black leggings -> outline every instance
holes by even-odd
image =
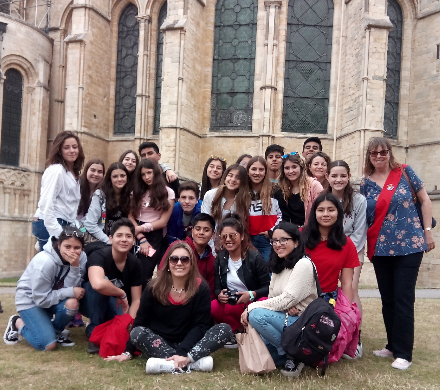
[[[146,356],[160,358],[168,358],[176,354],[176,348],[179,344],[168,342],[160,336],[151,331],[149,328],[140,326],[132,329],[130,336],[131,342]],[[204,336],[188,353],[194,362],[211,354],[213,352],[221,348],[225,343],[229,341],[232,335],[231,327],[228,324],[222,323],[213,326],[206,332]]]

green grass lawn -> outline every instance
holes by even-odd
[[[144,372],[146,360],[141,357],[125,363],[106,362],[98,356],[86,353],[87,340],[83,329],[72,329],[72,339],[76,342],[76,346],[69,348],[60,348],[53,352],[39,352],[32,349],[25,341],[13,346],[8,346],[1,342],[0,349],[0,389],[16,390],[35,389],[55,390],[84,389],[91,390],[106,389],[110,390],[123,389],[140,390],[144,389],[175,390],[186,389],[239,390],[243,389],[262,390],[298,389],[305,390],[319,389],[342,390],[365,389],[415,389],[419,390],[440,389],[439,327],[440,317],[440,300],[432,300],[420,299],[416,301],[416,335],[413,364],[408,371],[400,371],[391,368],[392,359],[374,357],[371,350],[383,348],[386,342],[379,299],[364,299],[364,318],[362,336],[364,348],[364,357],[353,361],[343,360],[330,366],[324,379],[318,378],[315,371],[309,367],[305,369],[299,379],[288,379],[276,372],[263,376],[245,376],[240,374],[238,364],[238,350],[230,350],[222,349],[214,354],[214,369],[212,373],[193,372],[189,374],[175,375],[167,374],[148,376]],[[0,295],[4,311],[0,316],[0,331],[4,332],[9,316],[15,312],[12,295]]]

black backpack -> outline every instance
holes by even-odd
[[[341,322],[332,305],[320,297],[321,290],[318,278],[314,264],[312,262],[318,294],[318,298],[309,304],[298,320],[291,325],[287,327],[287,315],[286,318],[285,327],[281,339],[281,345],[284,351],[297,363],[301,362],[314,368],[316,368],[323,360],[324,362],[320,375],[324,377],[327,366],[328,356],[331,351],[340,329]]]

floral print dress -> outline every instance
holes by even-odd
[[[416,207],[413,202],[411,189],[409,184],[404,175],[402,175],[397,188],[391,200],[387,214],[385,218],[379,234],[375,249],[375,256],[402,256],[427,250],[427,246],[424,233]],[[360,192],[367,198],[367,210],[366,215],[368,228],[374,223],[376,204],[382,188],[374,182],[368,177],[364,177],[361,182],[360,187]],[[410,166],[406,166],[405,170],[410,180],[416,194],[423,188],[424,184],[415,173]]]

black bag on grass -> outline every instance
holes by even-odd
[[[341,322],[332,305],[320,297],[321,290],[315,267],[313,266],[318,293],[318,298],[309,304],[298,320],[291,325],[287,327],[287,316],[284,330],[281,337],[281,345],[284,351],[296,362],[301,362],[314,368],[318,367],[321,362],[324,362],[320,375],[324,377],[327,366],[328,355],[331,351],[340,329]]]

